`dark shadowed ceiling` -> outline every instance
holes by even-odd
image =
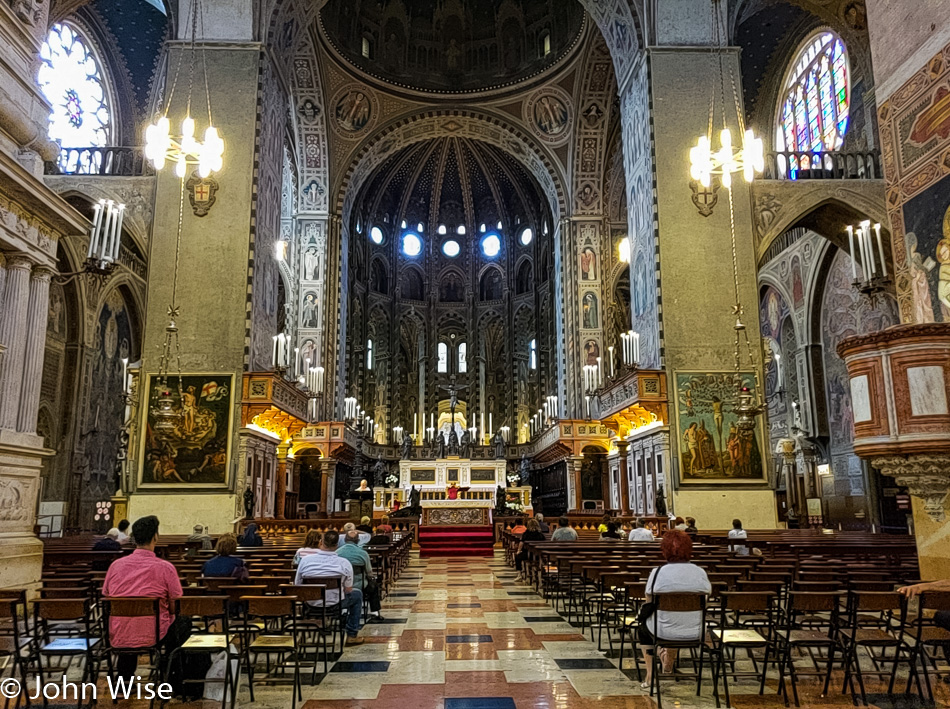
[[[320,13],[320,24],[329,43],[350,63],[373,76],[404,87],[443,93],[479,91],[515,83],[530,77],[557,63],[574,45],[583,27],[584,12],[577,0],[329,0]]]
[[[378,221],[386,214],[395,225],[405,220],[411,224],[424,223],[430,232],[439,224],[444,224],[450,232],[464,224],[470,236],[483,221],[492,229],[499,220],[510,230],[515,223],[540,218],[541,204],[546,204],[537,183],[514,158],[490,144],[464,138],[444,137],[414,144],[400,151],[386,161],[362,188],[359,211],[366,222]]]

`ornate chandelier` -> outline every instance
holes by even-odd
[[[152,163],[156,170],[161,170],[167,162],[175,163],[175,174],[182,179],[186,177],[189,166],[196,166],[200,177],[205,178],[222,169],[224,144],[213,124],[207,70],[203,49],[201,54],[205,93],[208,112],[208,121],[203,140],[197,139],[195,122],[191,115],[191,105],[195,66],[198,51],[196,42],[200,0],[194,0],[191,6],[191,27],[190,58],[186,115],[181,124],[180,132],[172,135],[168,116],[183,60],[178,61],[171,87],[160,118],[145,129],[145,155]]]
[[[720,0],[712,0],[712,30],[719,62],[719,104],[721,125],[718,150],[713,148],[714,117],[716,113],[716,100],[714,92],[710,100],[708,124],[706,133],[698,137],[696,145],[690,149],[690,177],[706,188],[710,187],[712,175],[720,177],[723,186],[731,189],[733,173],[742,173],[747,182],[751,182],[756,174],[764,170],[764,155],[763,140],[755,137],[753,131],[745,127],[733,71],[730,66],[729,72],[734,111],[742,141],[741,147],[733,144],[732,132],[727,123],[726,110],[726,94],[724,60],[725,32]]]

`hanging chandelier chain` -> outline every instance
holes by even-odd
[[[190,51],[189,74],[188,95],[186,112],[186,116],[191,116],[191,103],[194,80],[194,74],[196,62],[196,47],[198,7],[198,0],[192,0],[191,7],[191,36]]]
[[[208,114],[208,124],[213,126],[211,107],[210,91],[209,87],[208,74],[206,59],[206,54],[205,43],[203,42],[201,50],[201,57],[205,91]],[[201,31],[201,35],[204,40],[203,12],[198,20]]]

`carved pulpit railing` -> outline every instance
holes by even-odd
[[[668,421],[668,396],[666,376],[665,372],[660,370],[647,370],[625,367],[618,371],[615,377],[607,379],[604,385],[594,392],[591,401],[591,417],[600,421],[618,436],[623,437],[633,430],[652,424],[665,425]]]
[[[244,374],[242,393],[242,425],[247,426],[253,424],[279,435],[285,440],[300,432],[308,423],[308,396],[304,391],[274,372],[250,372]]]

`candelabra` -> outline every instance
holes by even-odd
[[[63,286],[82,274],[104,279],[113,273],[118,265],[121,242],[122,227],[126,205],[112,200],[100,199],[95,206],[89,238],[89,245],[86,258],[80,270],[74,272],[61,274],[54,279]]]
[[[881,232],[881,226],[878,222],[873,225],[874,236],[871,235],[872,225],[868,219],[855,226],[848,225],[846,229],[848,235],[852,269],[852,285],[863,294],[872,298],[885,291],[891,282],[888,274]],[[858,272],[859,266],[856,254],[860,254],[860,277]],[[875,256],[876,249],[879,259]],[[855,243],[857,241],[857,253]]]

